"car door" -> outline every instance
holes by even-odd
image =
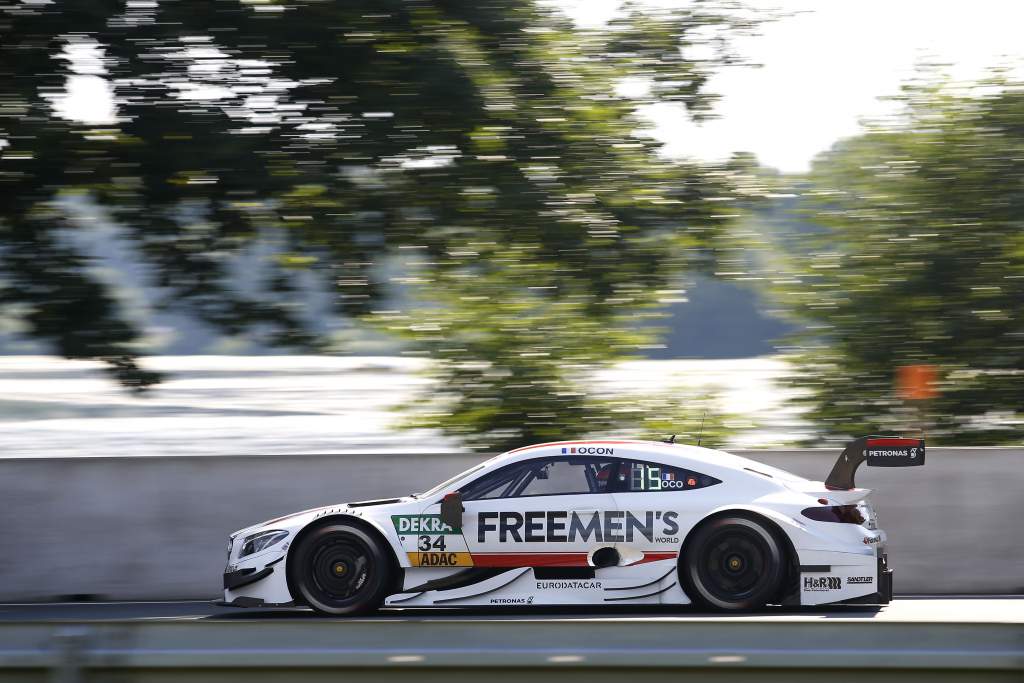
[[[588,457],[546,456],[508,465],[463,488],[463,532],[476,567],[587,567],[590,554],[606,543],[607,527],[617,525],[615,499],[608,491],[609,474],[617,464],[613,458]]]
[[[718,479],[689,469],[652,461],[631,459],[621,461],[613,486],[616,505],[622,512],[627,533],[622,543],[617,547],[622,557],[630,563],[674,559],[679,553],[683,539],[692,527],[717,504],[714,486],[722,482]]]

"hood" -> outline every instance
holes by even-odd
[[[413,499],[409,497],[397,498],[379,499],[329,505],[313,508],[270,519],[239,530],[231,534],[232,538],[243,535],[247,535],[271,527],[286,529],[303,526],[317,518],[331,514],[344,513],[351,513],[357,515],[361,509],[369,507],[400,504],[411,502]]]

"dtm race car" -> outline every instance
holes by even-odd
[[[824,482],[816,482],[726,452],[679,444],[637,441],[577,441],[542,444],[510,451],[469,469],[423,493],[393,499],[356,502],[313,509],[265,522],[230,535],[223,603],[235,606],[305,606],[330,615],[357,615],[385,607],[560,605],[697,605],[718,610],[756,609],[767,604],[888,603],[892,595],[892,573],[886,557],[886,538],[867,499],[870,490],[854,487],[857,466],[923,466],[926,448],[922,439],[863,437],[846,447]]]

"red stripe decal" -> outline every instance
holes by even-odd
[[[881,438],[879,439],[870,439],[866,442],[868,447],[881,446],[916,446],[921,443],[921,439],[899,438]]]
[[[585,567],[589,566],[587,553],[472,553],[474,565],[478,567]],[[677,558],[677,552],[649,552],[644,554],[643,558],[628,566]]]
[[[645,553],[643,558],[633,563],[633,565],[664,560],[673,559],[677,558],[677,553],[673,552],[653,552],[649,553]]]
[[[474,565],[478,567],[547,567],[551,566],[570,567],[583,567],[588,566],[588,553],[472,553]]]
[[[645,443],[634,440],[632,441],[626,440],[591,440],[587,441],[567,441],[551,442],[522,447],[506,452],[508,454],[519,452],[531,449],[555,446],[564,446],[594,444],[630,444]]]

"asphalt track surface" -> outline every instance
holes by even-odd
[[[0,683],[102,682],[165,683],[321,683],[351,680],[369,683],[415,680],[420,683],[488,680],[492,683],[519,683],[524,680],[599,683],[699,680],[705,683],[819,683],[823,680],[883,683],[1021,683],[1024,670],[1024,596],[949,597],[905,596],[884,607],[858,606],[768,609],[755,613],[721,615],[686,608],[496,609],[389,609],[364,618],[324,618],[302,609],[251,610],[219,607],[205,601],[0,604]]]
[[[687,607],[555,608],[514,608],[460,609],[454,608],[386,609],[360,620],[369,621],[477,619],[481,621],[502,620],[632,620],[645,618],[661,621],[712,621],[805,622],[845,620],[887,622],[942,623],[1003,623],[1024,624],[1024,596],[898,596],[891,604],[884,606],[829,606],[786,608],[770,608],[757,612],[727,614],[707,612]],[[67,621],[179,621],[308,621],[326,618],[305,609],[249,609],[217,606],[208,601],[175,601],[171,602],[106,602],[18,603],[0,604],[0,623]]]

